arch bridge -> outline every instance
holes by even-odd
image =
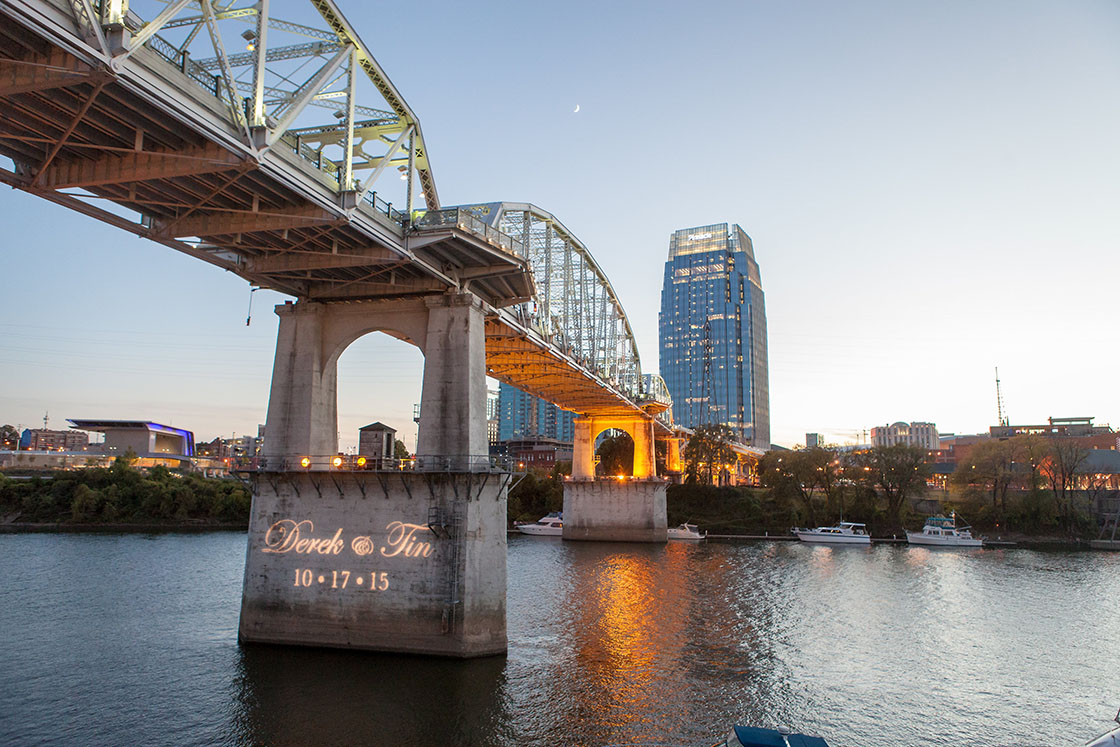
[[[3,182],[228,270],[256,285],[293,295],[298,310],[282,309],[281,320],[300,318],[299,309],[315,310],[315,318],[355,318],[358,304],[380,319],[396,304],[406,316],[421,298],[438,305],[457,295],[474,299],[484,335],[485,373],[588,417],[639,418],[667,436],[669,398],[659,378],[643,377],[630,325],[609,281],[584,245],[551,214],[528,204],[505,203],[442,209],[420,123],[333,0],[283,4],[297,19],[275,17],[269,0],[221,2],[210,0],[13,0],[2,9],[14,22],[0,31],[0,151],[12,164],[0,172]],[[323,387],[304,403],[280,402],[269,410],[268,454],[274,467],[296,454],[330,455],[337,451],[332,398],[338,349],[322,349],[302,385]],[[468,453],[441,437],[424,445],[430,454],[483,464],[486,440],[467,438]],[[428,350],[428,334],[398,332],[416,321],[378,326]],[[423,401],[421,413],[436,413],[442,403]]]
[[[670,435],[669,399],[659,379],[643,376],[630,325],[608,280],[585,247],[551,214],[523,202],[441,206],[421,123],[333,0],[286,1],[281,18],[268,0],[3,0],[0,11],[0,181],[296,298],[276,308],[280,321],[267,416],[264,465],[251,476],[253,496],[239,637],[243,640],[472,656],[505,651],[505,499],[511,475],[490,466],[486,429],[486,376],[492,376],[579,413],[574,480],[565,488],[566,538],[665,541],[665,487],[653,471],[653,438]],[[362,334],[380,330],[411,342],[425,353],[417,472],[339,471],[326,460],[337,454],[337,359]],[[622,426],[636,438],[635,480],[617,488],[593,480],[590,448],[595,431]]]

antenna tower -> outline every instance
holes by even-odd
[[[1001,426],[1008,426],[1009,422],[1000,387],[1000,381],[998,373],[998,366],[995,369],[995,380],[997,399],[997,406],[998,424]]]

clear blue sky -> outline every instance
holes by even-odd
[[[864,429],[898,420],[934,421],[942,431],[978,432],[997,418],[993,368],[998,365],[1012,422],[1039,422],[1050,416],[1089,415],[1120,428],[1120,352],[1115,285],[1120,274],[1120,5],[1114,2],[944,2],[428,3],[422,13],[390,13],[389,6],[340,0],[342,8],[421,120],[442,202],[529,201],[553,213],[585,242],[610,277],[635,329],[645,370],[657,370],[657,312],[669,234],[678,228],[724,221],[738,223],[752,236],[767,296],[773,440],[791,446],[813,430],[841,443]],[[0,206],[3,221],[0,422],[62,426],[66,417],[147,418],[194,430],[199,437],[251,433],[264,421],[276,328],[271,306],[284,298],[266,290],[254,294],[252,326],[245,327],[248,284],[211,266],[18,192],[5,190]],[[357,428],[376,419],[394,425],[413,444],[412,404],[419,401],[420,353],[405,344],[370,336],[349,349],[339,364],[342,446],[356,444]]]

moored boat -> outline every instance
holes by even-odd
[[[706,536],[706,532],[701,533],[697,526],[692,524],[683,523],[677,527],[668,528],[667,534],[668,539],[675,540],[703,540]]]
[[[515,522],[514,526],[520,532],[527,535],[544,536],[562,536],[563,533],[562,512],[551,512],[537,521],[530,523],[523,523]]]
[[[818,736],[811,736],[794,732],[787,727],[782,727],[776,730],[756,727],[735,725],[723,742],[719,743],[716,747],[828,747],[827,741]]]
[[[946,547],[982,547],[984,538],[973,537],[969,526],[957,526],[956,521],[956,516],[953,512],[949,517],[939,515],[928,517],[921,532],[906,532],[908,544],[916,545]]]
[[[866,525],[862,523],[849,522],[841,521],[838,525],[825,527],[818,527],[814,529],[804,528],[795,528],[791,531],[802,541],[816,543],[866,545],[870,545],[871,538],[866,529]]]
[[[1090,741],[1086,743],[1086,747],[1120,747],[1120,712],[1119,710],[1114,720],[1117,722],[1118,726]]]

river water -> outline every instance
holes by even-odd
[[[79,745],[501,745],[714,744],[732,724],[787,725],[826,737],[831,745],[1080,745],[1106,728],[1120,703],[1120,553],[1040,552],[1019,549],[952,551],[891,546],[832,548],[782,542],[633,545],[564,542],[553,538],[509,538],[508,656],[469,661],[263,646],[238,647],[236,637],[246,537],[229,533],[149,535],[57,534],[0,535],[0,743]]]

